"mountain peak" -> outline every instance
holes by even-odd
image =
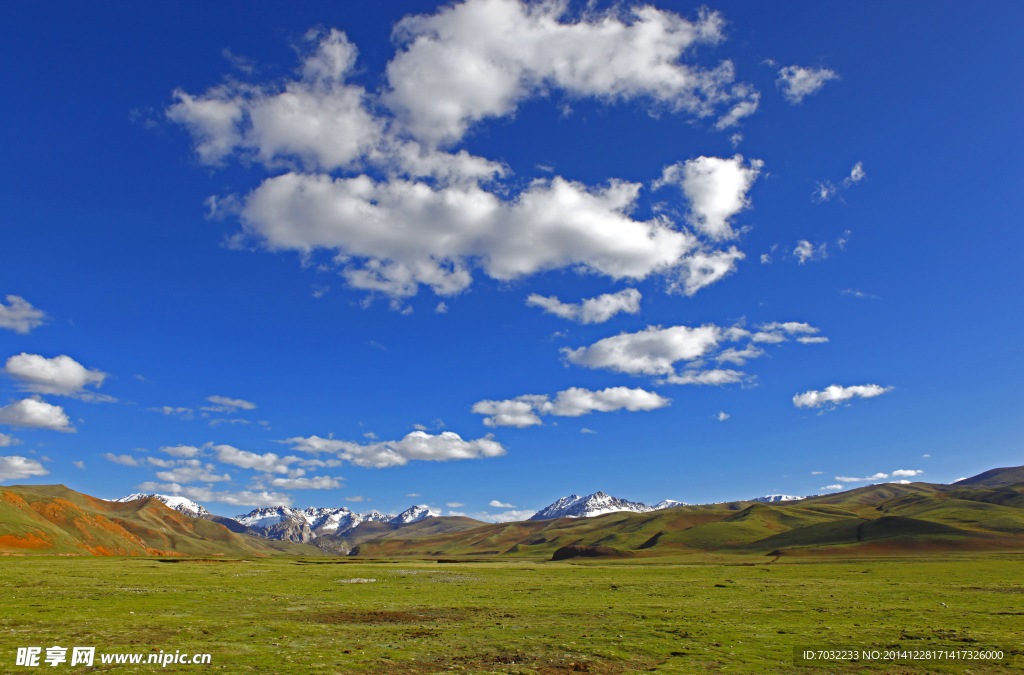
[[[111,501],[120,502],[127,502],[150,498],[156,498],[172,509],[192,517],[201,518],[205,518],[213,515],[202,506],[195,502],[184,497],[172,495],[165,495],[153,493],[136,493]]]
[[[608,495],[602,491],[599,491],[583,497],[574,494],[560,499],[533,515],[529,520],[542,520],[566,517],[576,518],[585,517],[591,517],[608,513],[623,511],[642,513],[654,510],[651,506],[641,503],[624,500]]]

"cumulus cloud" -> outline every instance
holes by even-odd
[[[725,411],[721,411],[716,415],[713,417],[719,421],[724,421],[730,418],[730,414],[723,412]]]
[[[841,484],[832,484],[834,485],[829,485],[818,489],[822,490],[839,490],[843,489],[844,486]]]
[[[733,93],[734,67],[728,60],[709,70],[689,66],[681,60],[685,52],[700,44],[715,45],[723,40],[724,19],[717,13],[704,11],[692,22],[666,11],[647,6],[602,12],[589,11],[578,20],[570,20],[566,2],[526,3],[515,0],[473,0],[441,9],[436,14],[405,17],[393,32],[402,48],[386,69],[391,89],[384,98],[414,136],[436,143],[456,141],[479,119],[512,115],[520,103],[547,90],[559,89],[574,97],[593,97],[609,101],[644,98],[670,109],[704,117],[715,114],[716,107],[749,96],[748,88]]]
[[[866,173],[863,167],[863,162],[857,162],[852,168],[849,175],[843,179],[841,185],[837,186],[828,180],[817,183],[812,200],[819,203],[830,200],[844,190],[861,181],[866,177]]]
[[[160,451],[177,458],[194,458],[199,456],[203,453],[200,448],[193,446],[180,445],[176,446],[164,446],[159,448]]]
[[[183,496],[197,502],[215,502],[238,506],[257,507],[269,507],[281,505],[290,506],[294,504],[293,498],[286,494],[273,492],[233,491],[216,491],[209,487],[185,486],[175,483],[160,483],[149,481],[135,486],[141,492],[153,492]]]
[[[664,375],[673,374],[676,361],[698,359],[715,349],[723,337],[722,329],[712,324],[708,324],[698,327],[677,326],[666,328],[649,326],[643,331],[635,333],[621,333],[616,336],[605,338],[589,346],[573,349],[566,347],[561,350],[566,360],[572,363],[594,369],[603,368],[630,374]]]
[[[906,470],[900,469],[892,472],[892,477],[911,477],[919,475],[925,472],[922,470]]]
[[[651,326],[637,333],[624,333],[600,340],[588,347],[562,348],[563,358],[568,362],[594,369],[601,368],[634,375],[649,375],[662,376],[659,383],[676,384],[720,385],[742,382],[747,378],[743,372],[725,368],[705,368],[706,362],[712,360],[742,365],[746,360],[760,357],[765,353],[756,343],[787,343],[793,336],[805,333],[816,333],[819,329],[802,322],[760,324],[754,332],[737,325],[725,328],[712,324],[706,324],[699,327],[676,326],[667,328]],[[748,341],[744,348],[723,347],[726,342]],[[685,361],[685,371],[677,372],[675,365]]]
[[[803,264],[808,261],[814,261],[824,259],[828,257],[827,252],[827,244],[823,243],[816,248],[807,240],[800,240],[792,253],[797,257],[800,264]]]
[[[315,436],[306,438],[296,437],[282,441],[292,445],[293,450],[311,453],[328,453],[357,466],[380,468],[407,464],[410,460],[447,461],[501,456],[506,454],[504,447],[489,434],[483,438],[467,441],[454,432],[443,432],[437,435],[431,435],[417,429],[398,441],[386,441],[364,444]]]
[[[562,303],[556,296],[546,297],[536,294],[532,294],[527,298],[526,305],[541,307],[548,313],[583,324],[602,323],[607,321],[620,312],[635,314],[639,313],[640,307],[641,294],[636,288],[629,288],[616,293],[602,295],[595,298],[584,299],[580,304]]]
[[[238,449],[229,445],[216,445],[211,448],[220,462],[248,469],[252,469],[268,473],[288,473],[289,469],[288,465],[301,461],[300,457],[291,456],[281,457],[274,453],[259,454]]]
[[[856,477],[836,476],[835,479],[841,483],[862,482],[883,480],[884,479],[889,478],[889,474],[883,472],[879,472],[872,475],[860,478]]]
[[[19,456],[0,456],[0,480],[14,480],[27,478],[35,476],[41,476],[48,475],[50,472],[44,468],[40,462],[35,460]]]
[[[747,193],[763,167],[762,160],[751,160],[746,167],[742,156],[737,154],[733,158],[701,157],[665,167],[661,178],[652,185],[655,189],[668,184],[678,185],[686,196],[690,204],[689,222],[699,231],[715,240],[736,238],[736,232],[731,228],[730,219],[750,205]]]
[[[179,483],[202,482],[207,483],[231,481],[230,474],[218,475],[214,473],[216,469],[215,465],[210,463],[204,463],[196,459],[187,459],[174,461],[175,467],[167,471],[156,472],[155,476],[161,480]]]
[[[40,355],[22,353],[8,358],[5,368],[7,375],[16,380],[22,390],[36,393],[68,396],[88,401],[112,401],[116,399],[84,390],[87,385],[100,386],[108,374],[95,370],[89,370],[70,357],[62,355],[48,359]]]
[[[14,427],[50,429],[56,431],[72,433],[76,431],[62,407],[49,404],[36,397],[31,397],[0,408],[0,423]]]
[[[807,336],[797,338],[798,342],[805,344],[814,344],[825,343],[829,342],[829,338],[825,337],[805,337]]]
[[[824,85],[827,81],[839,79],[839,75],[830,69],[822,68],[807,68],[794,65],[780,69],[778,73],[779,77],[776,81],[776,85],[781,88],[783,95],[789,103],[795,105],[801,103],[806,96],[816,94]]]
[[[214,412],[234,413],[237,409],[252,410],[257,407],[255,403],[239,399],[235,399],[219,396],[209,396],[206,400],[216,405],[200,408],[203,410]]]
[[[583,388],[573,387],[557,393],[553,401],[546,395],[524,395],[513,399],[500,401],[482,400],[473,405],[472,412],[488,416],[483,421],[486,426],[513,426],[521,428],[541,424],[540,415],[550,415],[568,417],[576,417],[595,412],[609,412],[625,409],[630,411],[653,410],[671,405],[671,400],[639,388],[615,387],[593,392]]]
[[[458,141],[472,125],[484,119],[512,115],[522,101],[554,91],[608,101],[641,99],[654,107],[707,118],[729,109],[719,122],[720,129],[756,109],[757,91],[735,80],[733,65],[727,60],[711,70],[688,66],[679,59],[690,47],[720,42],[723,19],[716,13],[703,11],[694,22],[651,7],[586,12],[581,19],[569,19],[565,3],[523,3],[516,0],[471,0],[425,15],[407,17],[395,28],[398,52],[387,68],[388,85],[380,98],[345,80],[353,71],[357,50],[339,30],[309,34],[315,45],[303,61],[300,78],[269,87],[229,81],[196,96],[179,90],[167,116],[191,132],[200,161],[216,166],[233,157],[288,171],[270,178],[243,198],[210,201],[214,214],[228,212],[240,218],[243,230],[230,241],[239,247],[248,240],[273,251],[333,251],[335,264],[350,286],[399,299],[414,295],[421,284],[446,297],[467,289],[477,266],[493,279],[508,280],[566,266],[619,280],[664,275],[669,290],[691,295],[731,272],[744,254],[737,249],[716,250],[705,241],[659,214],[645,222],[630,217],[642,185],[613,180],[592,187],[554,175],[519,188],[500,182],[510,171],[500,163],[438,147]],[[697,191],[704,201],[692,210],[698,233],[726,232],[729,204],[706,188]],[[367,173],[336,178],[334,171]]]
[[[866,176],[866,173],[863,167],[863,162],[859,161],[853,166],[849,175],[843,180],[844,187],[848,187],[863,180]]]
[[[140,465],[136,458],[127,454],[116,455],[108,452],[109,453],[104,453],[103,457],[109,461],[120,465],[136,467]]]
[[[320,476],[309,478],[304,477],[294,478],[274,478],[267,481],[271,487],[286,489],[335,489],[344,487],[337,478],[325,476]],[[361,499],[357,499],[349,498],[348,501],[361,501]]]
[[[516,506],[512,504],[503,503],[498,500],[491,500],[488,505],[495,508],[499,508],[512,509]]]
[[[0,328],[9,329],[21,334],[27,334],[34,328],[44,324],[47,318],[46,313],[34,307],[22,297],[14,295],[6,295],[6,304],[0,301]]]
[[[161,407],[154,407],[148,408],[149,411],[158,412],[167,415],[178,415],[185,419],[192,419],[194,415],[194,411],[189,408],[179,407],[163,406]]]
[[[0,433],[0,447],[8,447],[21,444],[22,442],[18,439],[6,434]]]
[[[833,407],[837,404],[841,404],[855,398],[872,398],[891,391],[893,387],[884,387],[874,384],[845,387],[838,385],[832,385],[821,391],[811,390],[793,397],[794,406],[816,408],[825,406]]]
[[[535,514],[537,511],[529,510],[509,510],[507,511],[493,514],[485,511],[469,513],[453,511],[449,511],[449,516],[458,516],[469,517],[478,520],[495,523],[525,521]]]

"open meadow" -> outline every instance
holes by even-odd
[[[65,647],[96,647],[94,667],[62,663],[50,672],[134,672],[323,673],[749,673],[1020,673],[1024,638],[1024,555],[1006,554],[841,559],[695,554],[642,560],[579,560],[555,562],[535,559],[452,562],[417,560],[275,557],[236,559],[0,556],[0,583],[4,596],[0,638],[4,672],[34,672],[14,664],[18,647]],[[942,662],[832,662],[825,666],[795,664],[794,647],[825,648],[1003,650],[1002,661]],[[102,655],[160,653],[210,653],[210,665],[101,664]]]

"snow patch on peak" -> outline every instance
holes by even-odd
[[[560,499],[533,515],[529,520],[542,520],[566,517],[576,518],[585,517],[592,517],[609,513],[624,511],[643,513],[654,510],[654,508],[642,503],[623,500],[607,494],[601,491],[582,497],[575,494]]]
[[[440,517],[441,511],[431,509],[426,505],[414,505],[405,511],[387,521],[393,524],[408,524],[416,522],[432,517]]]
[[[805,497],[779,494],[772,494],[750,500],[751,501],[768,503],[773,502],[792,501],[805,499]]]
[[[133,493],[133,494],[114,500],[116,502],[129,502],[152,497],[158,499],[170,508],[189,516],[199,518],[205,518],[211,515],[204,507],[195,502],[184,497],[151,493]]]
[[[666,499],[656,504],[651,508],[654,510],[659,510],[663,509],[676,507],[681,506],[688,506],[688,503],[670,499]]]

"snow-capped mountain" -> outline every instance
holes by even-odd
[[[654,510],[658,510],[680,506],[686,506],[690,505],[687,503],[669,499],[666,499],[656,504],[651,508]]]
[[[775,502],[799,500],[803,499],[806,497],[777,494],[768,495],[750,500],[750,501],[763,502]]]
[[[213,514],[197,503],[184,497],[151,493],[135,493],[112,501],[119,502],[127,502],[154,497],[161,501],[170,508],[192,517],[201,518],[207,518]]]
[[[309,507],[305,509],[297,509],[285,506],[257,508],[247,514],[236,516],[235,520],[269,538],[287,540],[306,543],[322,535],[344,535],[363,522],[373,521],[399,525],[406,525],[431,517],[438,517],[441,512],[432,510],[425,506],[414,506],[398,515],[385,514],[375,511],[363,514],[354,512],[345,507]]]
[[[421,521],[427,518],[440,516],[441,512],[432,510],[427,505],[414,505],[386,522],[403,525]]]
[[[600,491],[583,497],[574,494],[560,499],[533,515],[529,520],[541,520],[568,517],[576,518],[585,517],[591,517],[613,512],[626,511],[642,513],[651,511],[655,508],[641,503],[631,502],[611,496]]]

